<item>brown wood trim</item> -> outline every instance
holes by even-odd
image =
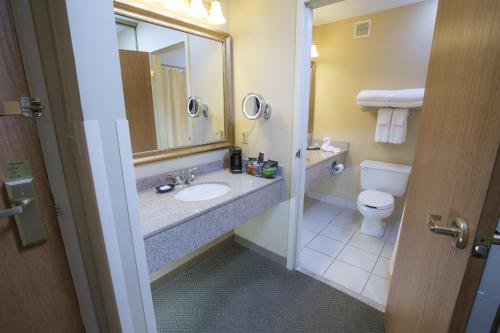
[[[150,277],[151,281],[151,289],[155,290],[195,267],[217,253],[221,251],[221,250],[234,244],[234,233],[232,231],[223,235],[203,246],[201,248],[186,256],[177,260],[166,267],[161,269],[156,272],[152,273]]]
[[[486,260],[477,258],[471,256],[468,261],[465,273],[457,299],[450,326],[448,332],[464,332],[470,313],[486,262]],[[476,236],[484,239],[492,238],[495,231],[496,224],[500,215],[500,149],[498,149],[496,160],[485,201],[479,222]],[[474,242],[474,238],[468,241]]]
[[[115,14],[124,16],[163,26],[169,28],[207,38],[221,42],[224,46],[224,77],[223,81],[224,97],[224,108],[225,140],[211,143],[176,148],[164,150],[143,152],[133,154],[134,160],[134,165],[138,165],[160,161],[210,151],[227,148],[234,145],[234,100],[233,81],[232,58],[232,46],[230,34],[223,32],[212,30],[179,20],[124,3],[118,1],[114,1]]]
[[[234,242],[244,247],[249,249],[254,252],[267,258],[283,266],[286,266],[286,258],[268,250],[258,245],[247,239],[241,237],[235,234],[234,238]]]

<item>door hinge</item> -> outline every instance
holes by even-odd
[[[492,244],[500,245],[500,236],[498,235],[494,235],[493,238],[489,239],[478,237],[476,239],[471,250],[471,255],[476,258],[485,259],[488,257],[489,251]]]
[[[301,158],[302,157],[302,153],[300,148],[296,153],[296,155],[295,153],[296,158]]]
[[[63,210],[57,203],[53,203],[55,204],[53,205],[55,210],[55,212],[57,216],[61,216],[64,215]]]
[[[0,102],[0,116],[18,115],[22,115],[29,118],[32,117],[38,117],[43,115],[43,111],[45,107],[41,102],[40,98],[32,98],[27,96],[23,96],[17,101],[4,101]]]

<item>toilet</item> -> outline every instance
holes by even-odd
[[[406,190],[408,180],[411,173],[411,166],[398,164],[387,163],[376,161],[366,160],[361,163],[361,189],[364,189],[359,195],[357,201],[357,208],[364,217],[361,228],[361,232],[375,237],[381,237],[384,233],[384,224],[383,219],[390,217],[394,210],[395,204],[394,196],[399,197],[403,196]]]

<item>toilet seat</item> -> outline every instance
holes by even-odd
[[[366,207],[379,210],[383,210],[390,209],[394,207],[394,200],[393,196],[387,193],[379,191],[373,190],[367,190],[360,193],[358,197],[358,203],[359,203]]]

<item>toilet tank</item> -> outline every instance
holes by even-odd
[[[411,166],[399,164],[386,163],[377,161],[366,160],[361,163],[361,189],[366,190],[371,189],[389,193],[395,196],[400,197],[404,195],[411,172]]]

